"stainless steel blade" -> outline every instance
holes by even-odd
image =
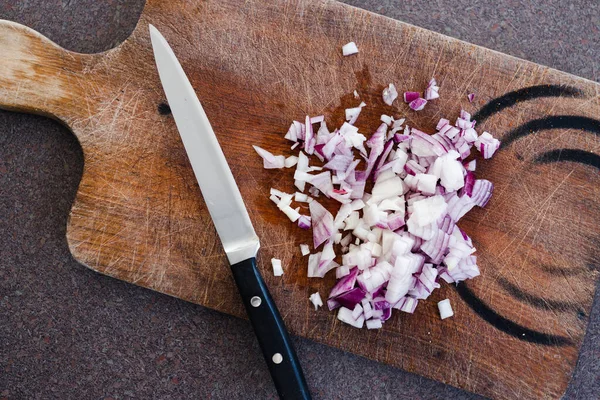
[[[255,256],[259,247],[259,240],[255,232],[238,188],[216,137],[198,98],[183,69],[166,40],[154,26],[150,25],[150,33],[155,59],[162,84],[179,132],[203,196],[228,258],[232,265]]]

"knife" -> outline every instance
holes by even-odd
[[[256,257],[260,245],[242,198],[221,148],[198,98],[182,67],[166,40],[154,26],[149,25],[151,40],[159,76],[176,124],[202,194],[227,256],[237,286],[280,398],[285,399],[311,399],[310,394],[298,359],[281,316],[256,265]]]

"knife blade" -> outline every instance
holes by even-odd
[[[280,314],[256,265],[256,256],[260,245],[241,195],[216,136],[197,96],[180,63],[166,40],[154,26],[149,25],[150,35],[156,64],[161,82],[179,133],[204,199],[229,261],[234,278],[278,393],[281,399],[311,399],[308,388],[298,359]]]

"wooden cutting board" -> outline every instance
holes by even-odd
[[[67,241],[75,258],[93,270],[230,314],[245,316],[225,258],[167,106],[154,64],[147,26],[151,22],[167,37],[191,79],[213,125],[237,181],[262,244],[259,264],[291,332],[474,392],[500,399],[559,398],[569,382],[586,328],[598,274],[599,257],[600,173],[600,86],[595,83],[331,1],[305,0],[272,1],[171,1],[149,0],[134,34],[118,48],[100,54],[84,55],[66,51],[25,27],[6,21],[0,23],[0,105],[6,109],[44,114],[61,120],[79,138],[85,157],[84,173],[68,223]],[[496,183],[495,195],[487,208],[474,210],[460,223],[476,243],[482,276],[456,288],[445,284],[412,315],[396,313],[381,331],[356,330],[341,324],[326,310],[313,311],[307,296],[318,290],[325,297],[335,278],[306,278],[306,259],[301,256],[298,245],[311,242],[310,233],[297,229],[268,201],[268,188],[293,191],[291,170],[265,170],[250,144],[257,144],[277,154],[293,154],[283,136],[292,120],[324,113],[330,127],[342,123],[344,108],[358,104],[351,94],[356,88],[367,105],[357,124],[365,133],[374,131],[381,113],[407,117],[408,124],[432,132],[439,117],[456,118],[461,108],[477,114],[478,126],[504,139],[504,146],[494,159],[478,162],[478,174]],[[441,97],[419,112],[410,111],[403,103],[385,106],[381,99],[382,88],[392,81],[401,90],[421,90],[432,75],[441,83]],[[439,321],[436,302],[449,297],[456,313],[453,319]],[[279,279],[271,276],[270,257],[282,258],[286,274]],[[359,55],[341,57],[341,46],[352,39],[360,48]],[[465,95],[476,92],[475,102],[469,103]]]

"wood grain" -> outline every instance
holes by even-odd
[[[380,332],[358,331],[340,324],[333,313],[312,310],[307,298],[317,289],[325,296],[335,279],[306,279],[306,263],[297,245],[311,242],[310,234],[295,228],[268,201],[269,187],[292,191],[290,171],[265,170],[250,146],[255,143],[278,154],[293,154],[283,136],[291,120],[324,113],[331,126],[342,122],[344,108],[356,104],[351,94],[356,88],[368,105],[356,124],[365,132],[373,131],[382,112],[407,116],[408,124],[431,132],[440,116],[455,118],[462,107],[473,113],[492,99],[512,91],[538,85],[557,85],[575,87],[579,94],[522,101],[487,118],[480,126],[498,136],[506,136],[525,122],[556,116],[577,116],[595,119],[600,115],[599,86],[592,82],[334,2],[297,0],[264,2],[149,0],[134,34],[118,48],[94,56],[68,52],[23,26],[4,21],[0,25],[0,47],[5,51],[0,63],[0,105],[6,109],[38,113],[59,119],[73,131],[84,149],[85,169],[68,223],[67,238],[74,258],[96,271],[237,316],[245,316],[224,255],[171,116],[158,112],[165,100],[153,60],[147,27],[151,22],[166,36],[186,70],[214,127],[261,240],[260,268],[291,332],[497,399],[559,398],[568,384],[584,334],[598,275],[600,235],[597,227],[600,208],[598,167],[576,161],[535,163],[542,154],[565,148],[600,154],[599,132],[588,129],[539,129],[514,141],[490,161],[479,161],[479,175],[496,183],[495,195],[486,209],[472,211],[460,225],[475,240],[483,276],[467,284],[468,293],[445,285],[411,315],[395,315]],[[417,114],[402,104],[387,107],[379,97],[384,86],[393,81],[400,90],[420,89],[432,75],[441,83],[442,97]],[[455,310],[455,318],[439,322],[436,302],[448,296]],[[271,276],[269,258],[280,257],[286,269],[282,279]],[[339,47],[352,39],[359,45],[360,54],[342,58]],[[476,101],[470,105],[465,95],[476,91]],[[548,340],[537,340],[536,331]]]

